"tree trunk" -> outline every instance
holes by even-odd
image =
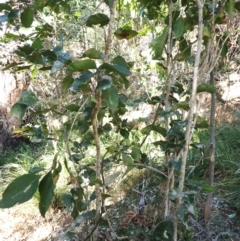
[[[14,52],[18,48],[18,44],[15,40],[10,42],[6,43],[0,43],[0,57],[1,61],[0,70],[0,152],[4,151],[7,145],[10,144],[11,132],[15,125],[14,120],[9,121],[11,108],[18,100],[20,96],[23,91],[27,90],[30,82],[30,77],[28,73],[22,72],[16,72],[15,67],[7,69],[8,65],[19,61]],[[6,33],[10,31],[10,27],[6,28],[3,24],[3,29],[0,33],[0,37],[3,37]]]

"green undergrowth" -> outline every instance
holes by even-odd
[[[239,125],[225,124],[216,127],[215,133],[216,143],[215,173],[215,184],[216,194],[221,196],[224,200],[228,202],[235,203],[235,205],[240,206],[240,187],[239,189],[240,183],[240,129]],[[191,165],[195,168],[192,174],[200,177],[207,178],[208,174],[209,154],[210,152],[209,147],[211,144],[209,141],[209,134],[207,130],[203,130],[195,133],[195,142],[198,143],[198,149],[192,148],[189,154],[189,166]]]

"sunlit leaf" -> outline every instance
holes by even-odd
[[[25,202],[31,199],[37,189],[40,176],[32,174],[25,174],[19,177],[18,177],[11,182],[3,193],[2,196],[2,200],[0,200],[0,208],[9,208],[13,206],[18,203],[20,204]]]
[[[68,71],[73,72],[81,71],[83,70],[96,69],[96,65],[95,61],[94,61],[90,59],[86,59],[88,60],[83,60],[74,62],[69,65],[68,67]]]
[[[124,153],[122,153],[122,156],[123,164],[127,166],[129,165],[133,165],[134,162],[131,156],[127,155]]]
[[[94,59],[102,59],[102,55],[103,57],[102,53],[94,48],[90,48],[92,49],[89,49],[83,53],[82,57],[86,57]]]
[[[116,172],[110,175],[105,178],[105,185],[109,185],[113,183],[114,181],[115,183],[116,178],[122,173],[120,172]]]

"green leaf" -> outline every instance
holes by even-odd
[[[134,162],[131,156],[127,155],[124,153],[122,153],[122,156],[123,164],[127,166],[132,165],[133,165]]]
[[[234,14],[235,0],[227,0],[226,2],[225,9],[227,13],[229,16],[233,16]]]
[[[118,56],[116,57],[111,61],[113,64],[120,65],[126,68],[128,68],[128,65],[124,58],[122,56]]]
[[[96,89],[99,90],[105,90],[111,87],[112,85],[112,80],[108,79],[104,79],[100,81],[99,81]]]
[[[17,102],[19,104],[25,105],[27,106],[31,106],[35,105],[38,101],[38,100],[35,95],[35,94],[29,91],[24,91],[23,93],[22,91],[20,98]]]
[[[50,170],[43,178],[40,182],[39,185],[40,200],[39,205],[39,209],[42,216],[45,217],[45,215],[50,206],[51,205],[54,193],[55,186],[54,186],[52,173]]]
[[[5,3],[1,3],[0,6],[0,11],[5,10],[11,11],[12,9],[10,5]]]
[[[118,73],[118,74],[127,76],[131,74],[131,73],[126,67],[119,65],[116,64],[112,65],[111,65],[107,63],[103,63],[100,67],[99,65],[99,69],[105,69],[111,71],[109,72],[113,72]]]
[[[102,53],[94,48],[90,48],[92,49],[88,49],[87,51],[83,53],[82,57],[86,57],[94,59],[102,59],[102,55],[103,57]]]
[[[98,13],[94,15],[92,15],[88,18],[86,22],[86,26],[91,27],[93,27],[93,25],[98,25],[99,23],[101,28],[102,27],[108,24],[109,22],[109,17],[107,15],[99,13]]]
[[[215,93],[216,90],[214,86],[209,84],[202,84],[198,85],[197,89],[197,93],[203,92],[214,93]]]
[[[2,199],[0,202],[0,208],[9,208],[13,206],[18,203],[20,204],[25,202],[31,199],[37,189],[40,176],[32,174],[25,174],[19,177],[18,177],[10,183],[2,195]]]
[[[113,86],[111,86],[111,87],[107,89],[102,91],[103,100],[105,101],[107,105],[110,110],[115,111],[117,109],[119,100],[119,97],[117,89]]]
[[[73,112],[77,112],[80,108],[80,106],[76,104],[68,104],[70,105],[66,106],[66,110],[67,109]]]
[[[169,198],[174,201],[175,200],[178,198],[182,198],[184,195],[184,193],[178,188],[174,189],[169,192]]]
[[[17,18],[18,18],[19,14],[19,10],[13,10],[8,14],[8,18],[9,20],[13,20]]]
[[[42,44],[42,40],[40,38],[36,38],[32,44],[32,48],[39,50],[40,49],[43,47]]]
[[[17,126],[21,124],[22,123],[22,119],[25,113],[28,106],[23,104],[15,103],[12,107],[10,112],[10,116],[9,123],[13,124],[11,125],[15,125]]]
[[[208,184],[202,184],[201,187],[202,189],[208,192],[214,192],[215,190],[215,188]]]
[[[162,56],[165,45],[167,41],[168,35],[168,28],[169,30],[168,26],[166,26],[163,31],[161,35],[158,37],[157,37],[151,42],[150,47],[151,47],[154,54],[153,59],[162,59]]]
[[[21,14],[21,22],[23,25],[23,26],[27,28],[31,26],[33,21],[33,16],[34,12],[32,8],[31,7],[27,7]]]
[[[133,146],[131,150],[131,157],[132,157],[134,161],[138,162],[141,158],[141,156],[140,147],[138,146]]]
[[[128,29],[118,28],[114,33],[114,34],[117,38],[119,40],[126,39],[128,40],[136,36],[137,34],[138,36],[138,32],[134,31],[135,30]]]
[[[58,61],[55,61],[52,67],[51,72],[51,73],[55,73],[60,70],[64,67],[64,63],[60,62],[62,61],[56,60]]]
[[[81,76],[77,78],[75,78],[73,85],[72,84],[74,90],[77,90],[78,89],[80,85],[87,83],[87,81],[91,79],[94,75],[91,71],[85,70],[87,71],[83,71]]]
[[[109,185],[112,184],[121,173],[122,172],[117,172],[115,173],[114,173],[110,175],[105,178],[105,185]]]
[[[10,33],[8,33],[4,34],[1,38],[1,42],[7,43],[11,41],[18,40],[19,39],[19,35],[14,34]],[[1,23],[1,19],[0,21]]]
[[[114,0],[104,0],[104,1],[111,9],[114,5],[112,4],[114,4]]]
[[[68,71],[72,72],[83,71],[83,70],[96,69],[96,65],[95,61],[94,61],[90,59],[86,59],[88,60],[83,60],[74,62],[69,65],[68,67]]]
[[[189,101],[182,101],[176,104],[172,107],[171,111],[174,111],[178,109],[182,109],[188,111],[189,109]]]
[[[166,137],[167,132],[165,128],[164,128],[160,126],[151,124],[147,126],[142,129],[141,132],[146,135],[149,134],[150,131],[154,131],[160,134],[164,137]]]
[[[173,32],[176,38],[178,38],[182,36],[184,32],[185,28],[184,18],[183,20],[182,16],[180,16],[174,23],[173,28]]]
[[[120,133],[126,140],[129,136],[129,131],[123,128],[120,129]]]
[[[78,216],[75,222],[76,226],[78,226],[84,222],[88,220],[90,220],[94,218],[96,214],[96,210],[90,210],[92,211],[88,211]]]
[[[66,76],[63,80],[61,84],[61,90],[63,93],[67,93],[69,89],[72,85],[74,81],[74,80],[71,76],[67,75],[69,76]]]

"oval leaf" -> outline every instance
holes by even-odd
[[[105,101],[107,105],[110,110],[115,111],[117,109],[119,100],[119,97],[117,89],[113,86],[111,86],[111,87],[107,89],[102,91],[103,96],[103,100]]]
[[[66,76],[63,80],[61,84],[61,89],[63,93],[66,93],[72,85],[74,81],[74,79],[70,76]]]
[[[94,48],[90,48],[92,49],[88,49],[87,51],[83,53],[82,57],[86,57],[94,59],[102,59],[102,53]]]
[[[209,84],[201,84],[199,85],[198,85],[197,89],[197,93],[203,92],[214,93],[216,92],[214,91],[216,91],[214,86]]]
[[[107,63],[102,64],[99,68],[100,69],[104,69],[117,73],[121,75],[125,75],[126,76],[131,74],[131,72],[125,67],[117,64],[111,65]]]
[[[83,60],[74,62],[69,65],[68,70],[68,71],[75,72],[85,70],[92,69],[96,69],[96,65],[94,61],[90,59],[86,59],[88,60]]]
[[[94,15],[91,15],[86,22],[86,26],[91,27],[94,25],[96,25],[100,24],[101,28],[102,27],[108,24],[109,22],[109,17],[107,15],[99,13],[98,13]]]
[[[108,79],[105,79],[101,80],[99,83],[98,81],[97,90],[105,90],[111,87],[112,83],[112,81]]]
[[[49,171],[43,178],[40,182],[39,187],[40,198],[39,207],[40,212],[43,217],[45,217],[45,214],[47,211],[52,202],[53,194],[54,194],[53,192],[55,188],[53,181],[53,177],[51,171]]]
[[[117,38],[119,40],[126,39],[128,40],[136,36],[137,34],[138,36],[138,32],[134,31],[135,30],[128,29],[118,28],[114,33],[114,34]]]
[[[27,7],[21,14],[21,22],[23,25],[23,26],[27,28],[31,26],[33,21],[33,16],[34,12],[32,8],[31,7]]]
[[[173,32],[176,38],[178,38],[182,36],[184,32],[185,28],[184,21],[184,19],[180,16],[175,22],[173,26]]]
[[[150,46],[152,49],[154,54],[153,59],[162,59],[162,55],[165,45],[167,41],[168,33],[168,26],[166,27],[165,28],[160,36],[155,38],[151,43]]]
[[[17,178],[11,182],[3,193],[2,198],[0,202],[0,208],[9,208],[13,206],[18,203],[20,204],[25,202],[31,199],[37,189],[40,176],[32,174],[24,174],[24,175]]]

